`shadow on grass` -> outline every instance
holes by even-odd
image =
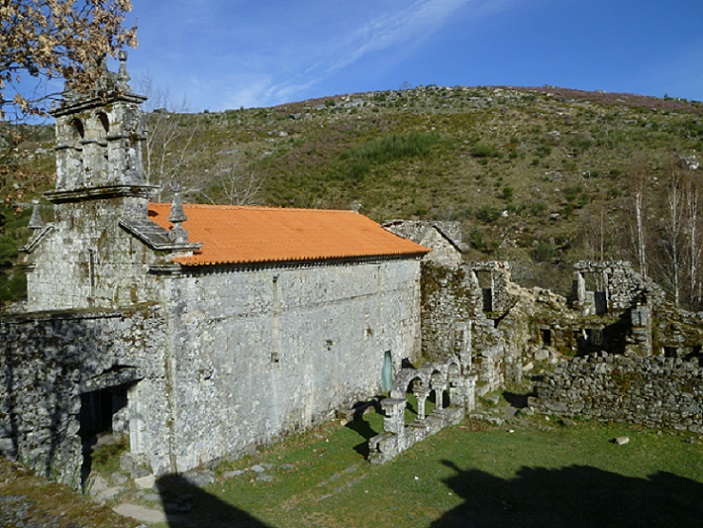
[[[430,527],[461,527],[470,526],[478,528],[496,527],[536,528],[567,527],[574,528],[599,527],[700,527],[703,519],[703,484],[665,472],[659,472],[646,479],[629,477],[586,466],[573,466],[557,469],[523,467],[514,479],[505,480],[478,470],[462,470],[448,460],[442,462],[455,470],[456,475],[447,479],[446,484],[465,501],[433,523]]]
[[[158,479],[158,487],[169,527],[187,527],[235,526],[239,528],[270,528],[270,527],[243,511],[231,505],[208,493],[179,475],[168,475]]]
[[[369,456],[369,450],[368,441],[379,433],[373,429],[371,425],[364,417],[365,413],[372,409],[377,413],[381,414],[380,405],[376,399],[365,402],[359,402],[354,405],[354,411],[353,419],[346,424],[346,427],[358,433],[364,440],[361,444],[354,446],[354,450],[365,458]]]

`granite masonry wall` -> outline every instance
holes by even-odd
[[[680,358],[669,358],[661,356],[647,357],[598,353],[575,358],[556,367],[554,373],[548,374],[535,387],[536,397],[531,397],[529,403],[539,412],[554,413],[564,416],[585,416],[601,420],[613,420],[640,424],[652,427],[666,427],[703,433],[703,371],[697,360],[686,361]]]
[[[572,303],[574,307],[580,309],[584,315],[601,314],[626,310],[632,307],[637,302],[652,304],[662,303],[664,294],[660,287],[650,280],[637,273],[628,261],[580,261],[574,267],[574,277],[572,297]]]
[[[96,423],[89,416],[102,411],[86,408],[97,394],[116,389],[126,398],[127,412],[131,419],[122,432],[129,433],[132,444],[152,450],[158,445],[168,445],[168,410],[161,395],[166,392],[163,356],[158,344],[163,342],[164,322],[151,307],[126,311],[34,314],[2,318],[0,322],[0,452],[6,457],[22,461],[38,473],[75,487],[80,484],[80,472],[83,461],[81,436]],[[106,416],[97,419],[110,419],[111,409]],[[150,420],[143,420],[147,412]]]
[[[27,310],[63,310],[81,308],[97,308],[110,309],[116,306],[127,306],[156,299],[159,277],[148,273],[149,265],[156,260],[152,252],[140,241],[123,229],[117,222],[121,219],[147,217],[147,202],[145,197],[122,197],[99,200],[61,203],[54,206],[55,217],[45,227],[38,231],[25,249],[25,263],[27,267],[28,295]]]
[[[306,266],[188,271],[169,282],[174,332],[169,336],[173,349],[173,395],[175,447],[169,471],[184,471],[227,455],[244,453],[257,446],[267,444],[288,433],[303,430],[334,415],[335,411],[381,393],[383,364],[388,363],[397,374],[403,360],[416,361],[420,354],[419,300],[420,260],[402,259]]]

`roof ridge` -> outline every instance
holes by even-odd
[[[312,212],[337,213],[344,213],[359,214],[354,211],[345,209],[304,208],[300,207],[269,206],[249,205],[220,204],[183,203],[183,207],[198,209],[221,209],[225,210],[230,209],[232,210],[237,209],[251,210],[274,211],[301,212],[307,213]],[[150,202],[148,206],[159,206],[170,207],[171,203],[161,202]]]

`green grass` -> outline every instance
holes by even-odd
[[[699,526],[703,508],[703,445],[693,437],[618,425],[599,425],[584,421],[567,426],[535,418],[533,422],[517,422],[499,429],[469,422],[444,431],[409,450],[390,463],[378,466],[367,463],[360,452],[368,437],[380,428],[380,418],[371,414],[353,428],[330,423],[310,433],[296,437],[252,457],[222,466],[221,471],[264,464],[273,480],[263,483],[252,470],[199,490],[174,477],[163,481],[179,489],[174,493],[192,495],[193,511],[187,515],[191,527],[247,520],[246,526],[292,527],[324,527],[535,526]],[[623,435],[631,437],[629,445],[617,446],[611,439]]]

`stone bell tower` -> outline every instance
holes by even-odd
[[[119,52],[120,65],[118,73],[109,72],[103,60],[101,74],[94,90],[87,94],[67,93],[65,102],[59,110],[55,111],[57,144],[56,151],[57,177],[55,192],[46,196],[54,203],[91,197],[142,194],[146,189],[142,166],[142,143],[145,138],[145,126],[139,107],[147,98],[133,93],[128,83],[130,78],[126,68],[126,52]]]
[[[148,221],[148,197],[156,189],[145,182],[142,164],[142,146],[146,132],[140,106],[146,98],[131,92],[126,65],[126,52],[119,55],[120,65],[117,73],[109,72],[103,60],[99,80],[88,93],[67,92],[62,106],[52,114],[56,119],[56,158],[57,178],[55,190],[44,195],[53,205],[53,219],[44,224],[37,218],[35,234],[23,250],[26,256],[28,288],[28,308],[37,310],[106,307],[141,301],[146,294],[144,286],[135,281],[145,264],[147,258],[144,248],[137,247],[123,226],[128,223]]]

